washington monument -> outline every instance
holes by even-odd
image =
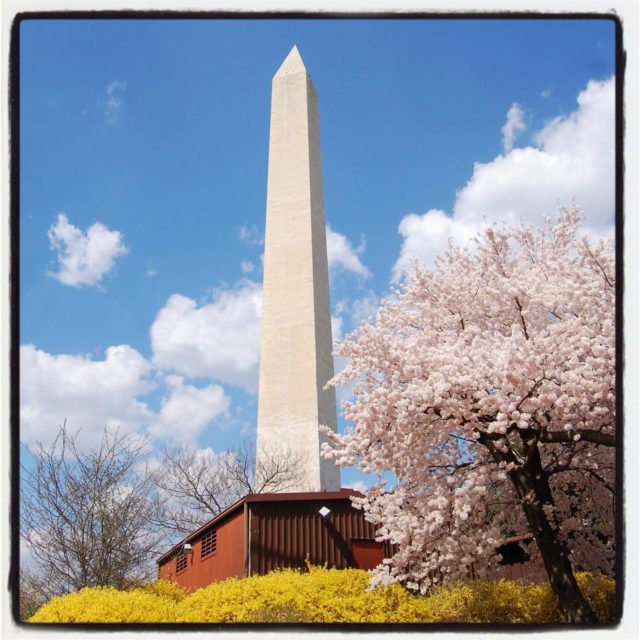
[[[339,470],[333,462],[320,459],[320,447],[324,439],[318,428],[320,424],[336,429],[336,405],[334,389],[322,390],[333,374],[332,343],[328,271],[317,100],[316,91],[295,45],[273,78],[271,109],[265,239],[263,300],[257,438],[258,461],[265,452],[289,455],[301,462],[301,480],[288,491],[313,491],[336,490],[340,488]]]

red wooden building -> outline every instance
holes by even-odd
[[[265,574],[277,568],[304,568],[307,560],[316,566],[327,563],[329,567],[372,569],[385,558],[392,556],[391,544],[374,541],[375,526],[364,519],[364,513],[352,506],[349,496],[362,494],[348,488],[334,492],[249,494],[189,535],[158,559],[158,578],[172,580],[191,591],[228,578]],[[531,539],[530,534],[507,539],[499,550],[505,559],[492,573],[491,577],[543,582],[547,580],[543,565],[529,561],[519,543]],[[476,579],[474,568],[470,565],[467,578]]]
[[[374,536],[375,526],[364,519],[364,513],[352,506],[349,495],[361,495],[349,488],[334,492],[293,493],[287,494],[249,494],[189,535],[158,559],[158,579],[171,579],[191,591],[226,578],[265,574],[277,568],[292,567],[304,568],[306,559],[313,564],[341,568],[353,567],[371,569],[391,554],[390,544],[376,542]]]

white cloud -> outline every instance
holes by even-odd
[[[546,215],[555,215],[559,205],[570,205],[574,198],[586,214],[585,232],[593,236],[613,234],[615,193],[615,78],[599,82],[591,80],[577,98],[578,108],[570,114],[556,118],[547,124],[534,138],[535,146],[514,149],[486,164],[476,163],[470,181],[458,192],[452,215],[440,210],[431,210],[422,215],[409,214],[400,222],[399,233],[404,237],[400,255],[392,270],[391,280],[398,283],[415,258],[429,267],[435,258],[445,250],[450,236],[457,243],[463,243],[487,224],[498,224],[504,221],[516,223],[521,220],[538,226]]]
[[[427,265],[431,264],[434,258],[445,250],[450,236],[455,243],[464,244],[476,233],[476,226],[472,223],[456,221],[442,210],[433,209],[422,215],[410,214],[402,219],[399,226],[399,232],[404,238],[400,255],[392,270],[392,280],[395,284],[401,280],[405,271],[410,271],[414,260]]]
[[[169,375],[164,380],[170,391],[169,397],[162,400],[160,411],[156,419],[152,420],[148,431],[156,438],[195,442],[202,431],[215,419],[228,413],[230,402],[222,387],[218,385],[210,385],[204,388],[199,388],[185,383],[181,376]]]
[[[255,268],[253,263],[249,261],[242,261],[241,264],[241,269],[243,273],[247,274],[253,272]]]
[[[345,299],[338,301],[335,305],[335,312],[340,321],[339,326],[342,332],[344,324],[344,316],[348,318],[348,330],[357,328],[363,320],[368,321],[374,320],[381,302],[373,290],[366,290],[362,296],[353,300]]]
[[[204,376],[254,392],[257,388],[260,336],[260,322],[262,302],[262,287],[255,282],[244,281],[236,288],[216,291],[212,302],[200,306],[192,299],[179,294],[172,295],[158,314],[151,328],[154,365],[192,377]]]
[[[150,379],[154,371],[152,365],[134,349],[126,345],[108,347],[105,360],[93,360],[90,356],[53,355],[28,344],[21,346],[20,354],[21,374],[21,440],[30,446],[39,441],[47,446],[55,438],[59,426],[66,422],[72,432],[80,431],[78,442],[81,448],[97,446],[105,426],[110,430],[119,429],[121,433],[135,432],[141,436],[146,432],[158,439],[183,439],[194,443],[202,431],[217,418],[228,415],[230,401],[222,387],[214,384],[201,388],[187,384],[180,375],[167,375],[164,380],[167,391],[157,414],[139,398],[157,388],[157,383]]]
[[[345,401],[354,402],[354,395],[353,391],[355,384],[355,380],[352,380],[335,388],[337,406],[339,415],[341,412],[341,407]],[[334,372],[336,376],[346,367],[350,360],[341,356],[334,356]]]
[[[351,317],[351,323],[353,327],[357,327],[363,320],[368,321],[374,319],[377,313],[380,303],[378,296],[372,291],[368,291],[363,297],[355,299],[350,305]]]
[[[587,88],[578,95],[578,109],[567,116],[558,117],[545,126],[535,137],[536,147],[518,148],[486,165],[477,164],[471,179],[458,195],[453,216],[458,220],[472,220],[476,223],[483,215],[493,222],[521,216],[529,222],[540,223],[542,215],[555,214],[558,201],[568,205],[574,197],[586,212],[588,225],[594,228],[610,227],[613,223],[615,178],[615,84],[613,78],[602,82],[589,81]]]
[[[347,482],[344,488],[351,489],[358,491],[365,494],[369,487],[366,483],[360,480],[355,481]]]
[[[250,225],[244,225],[239,228],[239,238],[244,242],[250,245],[261,245],[264,243],[264,239],[260,235],[257,226],[254,224]]]
[[[127,253],[128,249],[123,243],[123,236],[121,232],[109,230],[106,226],[98,222],[90,226],[85,233],[70,223],[65,213],[59,213],[55,224],[50,227],[48,234],[51,249],[57,252],[58,271],[47,274],[65,284],[75,287],[97,285],[100,281],[113,267],[116,258]]]
[[[122,96],[126,88],[126,83],[114,79],[107,87],[106,90],[107,97],[105,105],[105,116],[107,124],[114,124],[121,118],[123,110],[123,100]]]
[[[343,322],[343,316],[337,316],[331,315],[332,337],[333,341],[342,340]]]
[[[144,357],[128,345],[114,346],[107,348],[105,360],[94,360],[87,356],[53,355],[28,344],[20,347],[20,381],[21,403],[20,412],[21,440],[30,445],[38,441],[49,444],[55,436],[59,427],[65,420],[72,431],[80,430],[79,443],[93,445],[98,441],[105,426],[111,428],[120,427],[122,431],[132,431],[144,426],[152,414],[146,404],[137,398],[152,390],[156,386],[149,378],[151,366]]]
[[[522,131],[526,129],[526,126],[523,120],[523,111],[517,103],[513,103],[507,113],[507,119],[502,129],[503,139],[503,148],[505,153],[507,153],[513,149],[516,136],[518,131]]]
[[[363,320],[374,320],[379,306],[379,299],[373,291],[367,291],[363,296],[354,300],[342,299],[335,304],[335,313],[331,317],[333,341],[341,341],[345,334],[357,328]],[[353,400],[353,389],[355,380],[347,384],[336,388],[336,398],[339,408],[345,400]],[[349,360],[342,356],[334,355],[333,359],[335,375],[344,369]]]
[[[326,224],[326,234],[328,261],[329,269],[350,272],[363,278],[368,278],[371,274],[361,262],[358,256],[364,251],[364,245],[354,248],[349,240],[344,235],[334,231]]]

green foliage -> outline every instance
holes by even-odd
[[[560,623],[562,619],[548,584],[526,584],[509,580],[461,582],[435,586],[426,597],[410,593],[398,584],[368,592],[369,576],[365,571],[329,569],[311,566],[307,573],[288,569],[242,579],[228,579],[188,594],[174,583],[163,581],[125,591],[108,588],[86,588],[77,593],[55,598],[39,609],[29,621],[35,623],[54,622],[116,622],[125,623],[148,622],[208,623],[294,623],[298,622],[345,623],[431,623]],[[577,574],[579,585],[601,622],[612,622],[615,614],[615,581],[590,574]]]

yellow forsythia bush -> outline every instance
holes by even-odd
[[[397,585],[367,592],[369,576],[365,571],[329,569],[311,566],[307,573],[288,569],[242,579],[229,579],[198,590],[188,595],[174,583],[164,581],[122,592],[111,588],[93,588],[53,599],[38,610],[29,622],[90,622],[267,623],[315,622],[320,623],[431,623],[560,623],[562,619],[548,584],[525,584],[515,581],[470,581],[445,584],[434,587],[426,597],[414,594]],[[586,574],[577,574],[579,584],[601,622],[613,621],[615,613],[615,583],[612,579]]]
[[[600,622],[614,622],[616,615],[616,584],[614,580],[608,577],[595,575],[588,573],[578,573],[576,577],[581,590],[587,599],[589,603]]]
[[[213,584],[194,593],[184,600],[178,612],[177,622],[306,622],[329,623],[346,622],[350,623],[371,622],[431,622],[425,607],[425,599],[410,593],[398,584],[368,593],[369,576],[365,571],[353,569],[337,570],[310,566],[308,572],[302,573],[291,569],[275,571],[264,576],[255,576],[243,579],[230,579],[218,584]]]
[[[526,584],[512,580],[478,580],[443,584],[432,588],[426,600],[430,613],[439,623],[561,623],[565,621],[557,607],[550,584]],[[600,622],[612,622],[615,616],[615,581],[610,578],[579,572],[576,577],[582,591]]]
[[[171,622],[175,620],[178,597],[170,588],[163,585],[154,589],[150,586],[123,591],[110,587],[85,588],[78,592],[53,598],[39,609],[28,621],[35,623],[88,623],[92,622],[109,623],[132,623]]]

